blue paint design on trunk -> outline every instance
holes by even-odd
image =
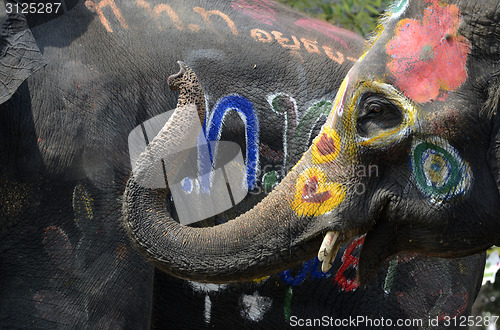
[[[258,165],[259,145],[259,123],[252,103],[244,97],[237,95],[229,95],[220,99],[215,106],[207,126],[208,127],[207,138],[208,141],[219,141],[221,135],[222,125],[227,114],[231,110],[236,111],[245,124],[246,134],[246,142],[247,148],[246,152],[247,182],[249,189],[253,189],[256,183],[256,169]]]

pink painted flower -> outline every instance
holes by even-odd
[[[416,102],[423,103],[438,99],[445,99],[446,93],[456,90],[467,79],[466,64],[467,57],[470,50],[470,44],[466,38],[457,34],[460,21],[459,9],[454,5],[439,5],[437,0],[431,0],[431,5],[426,8],[421,22],[414,19],[403,19],[397,23],[395,35],[386,46],[387,53],[391,58],[388,64],[388,68],[395,78],[395,85],[407,96]]]

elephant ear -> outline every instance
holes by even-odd
[[[8,100],[26,78],[46,64],[42,55],[30,30],[25,16],[17,13],[7,13],[5,0],[0,0],[0,22],[1,26],[0,43],[0,105]]]

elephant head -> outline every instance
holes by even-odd
[[[288,268],[313,256],[321,245],[319,256],[328,270],[339,244],[358,235],[367,233],[359,264],[360,279],[365,281],[381,260],[399,251],[412,251],[440,257],[459,257],[479,252],[498,242],[500,234],[499,160],[500,156],[500,116],[497,112],[500,98],[500,50],[499,9],[496,1],[399,0],[389,9],[363,55],[350,71],[339,89],[333,108],[321,132],[301,159],[275,189],[250,211],[224,224],[208,228],[195,228],[183,226],[174,221],[167,210],[165,191],[142,187],[133,176],[129,179],[124,200],[124,222],[133,240],[155,265],[176,276],[199,281],[217,282],[247,280]],[[155,152],[152,147],[143,152],[145,157]]]

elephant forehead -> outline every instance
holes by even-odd
[[[368,50],[358,63],[354,70],[361,79],[376,79],[393,85],[413,102],[422,104],[437,100],[446,100],[449,95],[460,87],[466,80],[468,75],[466,65],[471,46],[467,38],[459,34],[459,26],[462,20],[459,9],[456,5],[442,3],[436,0],[426,2],[425,6],[417,5],[413,8],[408,9],[408,2],[400,1],[388,12],[379,29],[368,45]]]

